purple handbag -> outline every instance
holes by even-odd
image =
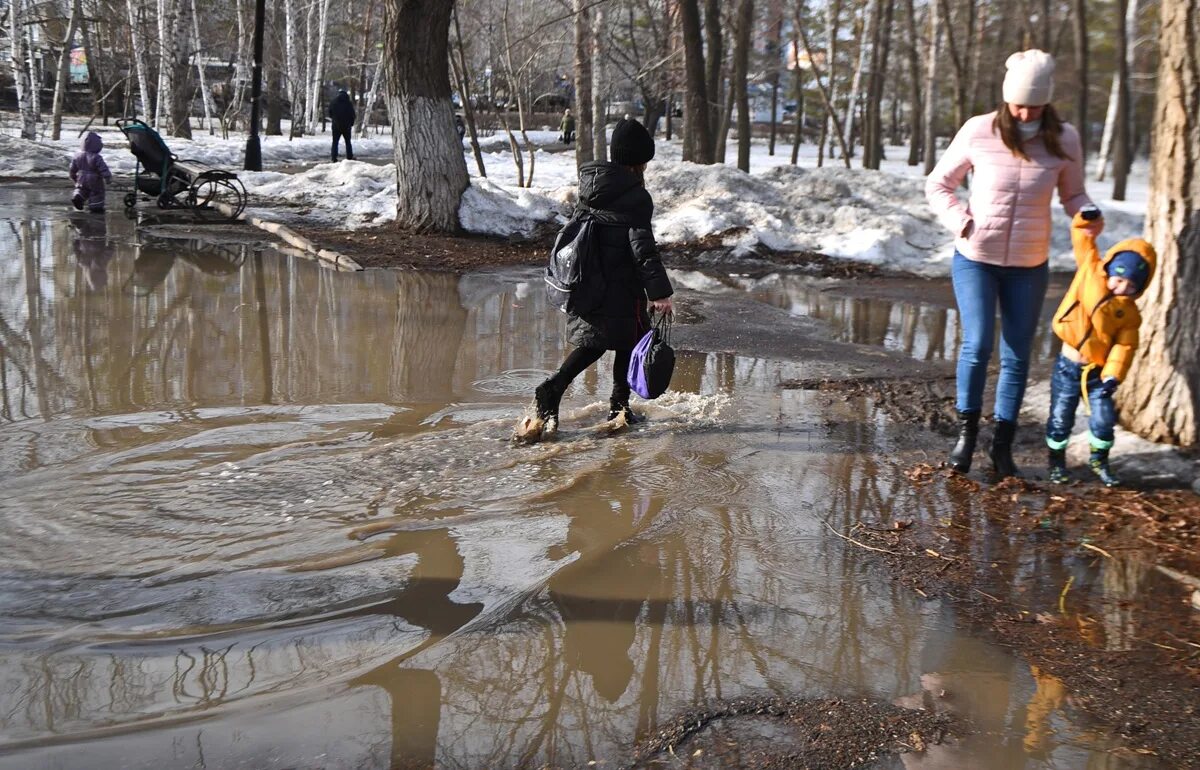
[[[654,399],[661,395],[668,389],[675,364],[675,355],[670,343],[671,320],[669,315],[663,313],[634,348],[627,373],[627,380],[633,392],[646,399]]]

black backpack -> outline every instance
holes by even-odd
[[[552,249],[544,276],[548,303],[562,311],[577,315],[587,313],[598,307],[604,296],[605,283],[599,260],[600,245],[597,238],[596,228],[600,226],[595,220],[590,209],[581,205],[574,216],[559,231]]]

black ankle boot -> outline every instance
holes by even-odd
[[[548,429],[557,427],[561,399],[563,394],[549,378],[535,388],[535,402],[537,417],[543,421]]]
[[[961,473],[969,472],[974,454],[978,432],[979,412],[958,412],[959,437],[949,456],[949,461],[952,468]]]
[[[1101,449],[1093,448],[1090,455],[1089,462],[1089,467],[1097,476],[1105,486],[1111,488],[1120,486],[1121,482],[1119,478],[1112,473],[1109,467],[1108,462],[1109,451],[1105,449]]]
[[[1064,484],[1070,482],[1070,477],[1066,465],[1066,454],[1065,449],[1048,449],[1048,457],[1049,479],[1053,484]]]
[[[645,416],[634,411],[629,405],[627,401],[610,400],[610,411],[607,417],[609,421],[616,419],[621,412],[624,411],[626,422],[631,425],[635,425],[645,422]]]
[[[1012,446],[1016,429],[1016,423],[997,419],[992,444],[989,454],[992,460],[995,474],[1001,479],[1017,475],[1017,469],[1012,458]]]

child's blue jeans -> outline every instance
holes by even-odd
[[[1033,342],[1049,280],[1048,264],[1030,268],[996,266],[971,260],[956,251],[952,262],[952,280],[962,328],[962,341],[957,366],[957,409],[961,412],[981,412],[988,365],[992,354],[995,335],[996,308],[999,303],[1001,323],[1001,346],[1000,369],[996,390],[995,416],[999,420],[1016,422],[1025,391]]]
[[[1046,429],[1046,442],[1051,449],[1060,450],[1066,448],[1075,420],[1076,410],[1082,398],[1082,378],[1085,364],[1073,362],[1060,354],[1056,362],[1051,382],[1051,398],[1050,413]],[[1113,446],[1116,412],[1112,397],[1101,394],[1101,367],[1093,367],[1088,371],[1087,382],[1088,400],[1091,412],[1089,419],[1089,442],[1093,449],[1107,450]]]

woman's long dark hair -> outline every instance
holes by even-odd
[[[1017,120],[1011,113],[1007,103],[1002,102],[997,110],[993,125],[993,131],[998,131],[1004,144],[1013,154],[1026,160],[1031,160],[1023,148]],[[1046,104],[1042,113],[1040,132],[1048,152],[1055,157],[1066,160],[1074,160],[1063,150],[1061,140],[1064,122],[1051,104]]]

